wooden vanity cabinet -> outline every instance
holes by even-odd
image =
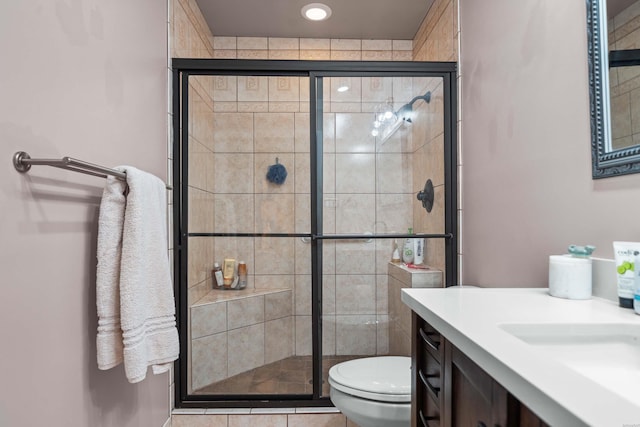
[[[412,427],[549,427],[482,369],[419,316],[413,313],[412,318],[413,333],[412,346]]]

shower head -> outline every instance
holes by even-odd
[[[424,95],[414,97],[410,102],[404,105],[400,108],[396,114],[398,118],[408,123],[412,123],[411,115],[413,111],[413,104],[419,100],[423,100],[427,103],[429,103],[431,98],[431,92],[427,91]]]

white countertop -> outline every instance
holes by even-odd
[[[640,425],[640,359],[636,371],[629,369],[629,383],[615,390],[583,375],[571,366],[572,360],[559,361],[544,350],[519,339],[503,329],[505,324],[624,324],[640,325],[640,317],[633,310],[620,308],[615,302],[595,297],[589,300],[573,300],[551,297],[546,288],[469,288],[451,287],[442,289],[402,289],[402,301],[466,354],[505,388],[551,426],[609,426]]]

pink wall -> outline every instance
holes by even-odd
[[[35,157],[57,158],[67,155],[109,166],[131,164],[165,178],[166,172],[167,4],[153,0],[79,1],[59,1],[24,0],[0,2],[0,50],[3,56],[0,77],[0,252],[2,295],[0,299],[0,426],[50,425],[55,426],[160,426],[169,418],[168,375],[150,376],[138,385],[127,384],[122,367],[107,371],[96,370],[95,246],[98,208],[104,179],[42,166],[33,168],[28,175],[17,174],[10,162],[14,151],[25,150]]]
[[[624,239],[639,241],[640,175],[597,180],[591,180],[589,103],[585,15],[585,1],[524,0],[516,2],[505,0],[460,0],[462,99],[462,218],[463,283],[487,286],[547,286],[548,255],[564,253],[569,243],[597,245],[596,256],[613,258],[612,241]]]

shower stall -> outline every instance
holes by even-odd
[[[181,353],[176,372],[176,407],[329,406],[327,376],[330,366],[345,360],[375,355],[408,354],[407,338],[394,332],[394,306],[400,304],[399,296],[389,288],[387,270],[395,245],[401,246],[407,236],[425,238],[425,265],[443,271],[446,286],[456,284],[457,267],[456,142],[455,63],[400,62],[265,61],[173,59],[173,195],[174,268]],[[212,272],[215,261],[222,265],[225,259],[243,260],[249,269],[246,289],[219,289]],[[424,202],[415,198],[429,179],[432,199]]]

